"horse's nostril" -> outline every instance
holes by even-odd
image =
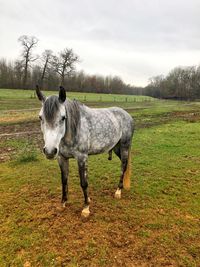
[[[56,148],[54,148],[50,150],[45,147],[44,146],[43,151],[44,153],[48,159],[50,159],[54,158],[58,151],[58,149]]]

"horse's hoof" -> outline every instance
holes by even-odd
[[[117,199],[121,199],[121,189],[118,188],[115,193],[115,198]]]
[[[66,201],[64,202],[62,202],[62,207],[65,208],[66,206]]]
[[[83,209],[81,214],[82,218],[86,218],[90,215],[89,206],[88,206]]]

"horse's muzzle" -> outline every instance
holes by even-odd
[[[44,154],[45,154],[47,159],[54,159],[57,154],[58,151],[57,148],[52,149],[51,151],[48,151],[46,147],[44,147],[43,150]]]

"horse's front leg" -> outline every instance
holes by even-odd
[[[61,173],[62,190],[62,197],[61,202],[63,205],[64,208],[66,203],[67,202],[68,196],[68,181],[69,165],[69,159],[65,159],[64,157],[60,156],[58,158],[58,162],[60,167]]]
[[[89,204],[90,200],[88,196],[87,187],[88,189],[87,174],[87,169],[86,160],[82,159],[78,159],[78,164],[80,180],[80,184],[82,188],[84,196],[84,207],[82,211],[82,216],[86,218],[87,217],[88,217],[90,213],[89,208]]]

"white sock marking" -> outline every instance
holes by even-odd
[[[121,197],[121,189],[118,188],[115,193],[115,197],[116,199],[120,199]]]
[[[82,217],[87,218],[88,217],[90,213],[89,206],[88,206],[84,208],[83,207],[82,214],[81,212]]]

